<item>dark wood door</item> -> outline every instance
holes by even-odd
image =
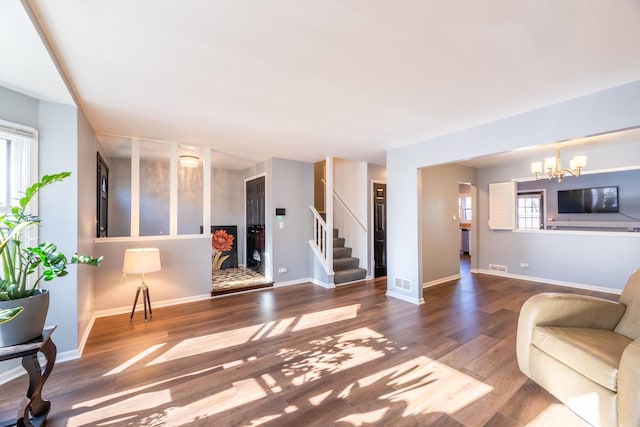
[[[246,249],[246,266],[264,275],[265,228],[265,177],[263,176],[246,182],[246,224],[247,228],[246,233],[247,240]]]
[[[99,153],[97,153],[97,190],[96,233],[96,237],[108,237],[108,187],[109,177],[108,179],[109,170],[105,161]]]
[[[374,230],[374,277],[386,276],[387,272],[386,239],[386,184],[374,183],[373,186]]]

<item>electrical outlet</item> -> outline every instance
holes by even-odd
[[[280,273],[284,273],[288,272],[288,269],[283,267],[279,268],[278,267],[278,272]]]
[[[520,264],[521,269],[522,268],[528,268],[530,267],[528,263],[522,262]]]

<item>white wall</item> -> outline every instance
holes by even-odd
[[[333,162],[334,182],[334,192],[346,205],[364,227],[364,230],[351,216],[342,204],[335,197],[333,204],[334,212],[333,217],[334,225],[339,231],[340,237],[345,238],[345,246],[352,248],[352,256],[360,259],[360,268],[368,269],[369,260],[368,251],[368,201],[369,187],[367,163],[335,158]]]
[[[421,245],[419,241],[420,229],[418,218],[418,201],[421,191],[416,170],[421,167],[458,161],[464,158],[469,158],[541,144],[545,144],[628,128],[640,126],[640,80],[632,83],[500,120],[389,151],[387,157],[389,222],[388,246],[389,256],[387,294],[416,303],[423,302],[420,286],[422,280]],[[408,291],[393,288],[395,277],[409,280],[412,288]]]

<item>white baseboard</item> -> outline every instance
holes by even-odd
[[[386,295],[400,300],[418,305],[424,304],[424,302],[425,302],[423,297],[418,298],[414,298],[410,296],[393,292],[387,290]]]
[[[333,289],[335,288],[335,284],[331,283],[326,283],[316,279],[312,279],[309,281],[315,285],[321,286],[322,287],[326,289]]]
[[[300,284],[307,283],[313,283],[313,280],[310,278],[302,278],[304,279],[299,279],[281,282],[274,283],[274,287],[276,288],[283,287]]]
[[[83,354],[85,346],[91,331],[96,319],[96,315],[94,311],[91,317],[88,325],[83,334],[79,344],[79,349],[78,349],[80,356]]]
[[[505,277],[535,282],[580,289],[607,293],[620,295],[623,291],[620,289],[615,289],[590,285],[578,283],[561,281],[557,280],[544,278],[520,275],[491,270],[478,269],[478,272],[484,274]]]
[[[28,374],[22,366],[18,366],[5,372],[0,373],[0,386],[7,383],[24,375]],[[56,365],[62,363],[72,360],[80,359],[80,353],[78,349],[57,353],[56,359],[55,361]],[[46,362],[43,355],[39,354],[38,357],[42,365]]]
[[[155,300],[153,303],[153,308],[165,307],[170,306],[199,301],[200,301],[212,298],[210,294],[203,294],[199,295],[160,301],[156,302]],[[111,309],[101,310],[95,312],[94,314],[96,318],[104,317],[114,315],[127,313],[131,313],[131,306],[127,306],[123,307],[119,307]]]
[[[452,281],[461,279],[461,275],[459,273],[454,275],[446,277],[432,281],[423,283],[422,286],[423,289],[433,286]]]

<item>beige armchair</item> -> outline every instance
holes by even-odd
[[[525,302],[520,313],[517,334],[517,357],[520,370],[564,403],[580,416],[595,426],[640,426],[640,268],[629,278],[618,303],[598,298],[562,293],[546,293],[533,296]]]

